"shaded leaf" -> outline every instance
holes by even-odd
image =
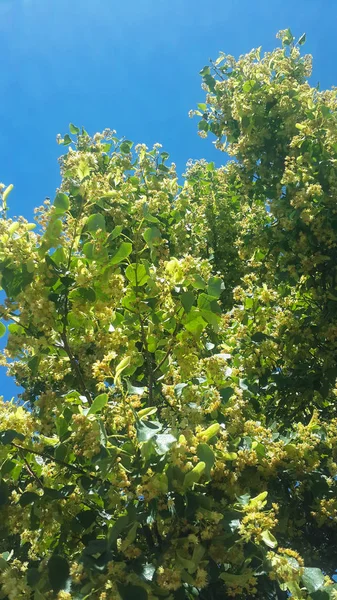
[[[40,498],[39,495],[33,492],[27,491],[22,494],[20,498],[19,503],[22,507],[24,507],[28,505],[33,503]]]
[[[117,264],[123,261],[124,260],[131,254],[132,250],[132,244],[128,242],[122,242],[122,243],[117,251],[110,260],[111,264]]]
[[[8,485],[4,480],[0,481],[0,506],[3,506],[7,504],[9,497],[9,487]]]
[[[70,574],[69,566],[67,561],[64,557],[55,554],[49,559],[48,564],[48,575],[50,584],[54,592],[57,592],[65,588]]]
[[[148,600],[148,595],[146,591],[143,587],[129,584],[129,585],[122,586],[121,584],[117,584],[119,593],[122,599],[123,600]]]
[[[0,432],[0,443],[5,444],[3,445],[9,444],[15,439],[17,439],[22,441],[26,438],[25,437],[24,435],[14,430],[5,430],[7,431]]]
[[[195,302],[195,297],[192,291],[185,291],[187,292],[182,292],[181,297],[180,295],[181,302],[187,314],[191,309]]]

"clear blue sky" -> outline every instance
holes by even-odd
[[[337,84],[337,38],[336,34],[337,0],[146,0],[0,0],[1,93],[0,112],[0,181],[16,185],[9,199],[11,216],[21,214],[31,220],[34,206],[41,204],[46,195],[52,197],[59,182],[58,158],[61,149],[55,143],[56,133],[66,134],[69,122],[84,126],[91,133],[110,127],[135,142],[162,143],[181,173],[188,159],[201,157],[221,163],[222,155],[214,149],[210,141],[197,137],[197,122],[187,116],[188,111],[205,98],[200,86],[199,70],[221,50],[236,56],[261,45],[268,51],[276,45],[275,35],[278,30],[290,27],[296,37],[307,32],[306,50],[314,55],[313,82],[320,81],[322,88]],[[17,389],[0,370],[0,393],[9,398]]]

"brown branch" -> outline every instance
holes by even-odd
[[[37,483],[39,487],[43,489],[43,484],[41,480],[39,478],[34,472],[29,464],[22,451],[19,450],[21,458],[22,458],[25,464],[25,467],[30,476],[34,478]]]
[[[62,340],[64,349],[68,356],[78,384],[81,391],[83,395],[87,398],[89,405],[93,404],[92,403],[91,395],[87,389],[84,379],[82,371],[73,354],[67,337],[68,315],[69,310],[68,303],[68,288],[66,288],[65,300],[64,307],[64,312],[62,320],[63,326],[63,330],[61,334],[61,338]],[[83,207],[83,200],[82,202],[80,212],[75,224],[75,228],[73,238],[69,250],[69,254],[67,266],[67,271],[70,270],[72,254],[73,249],[76,237],[78,221],[81,215]]]
[[[61,465],[75,471],[80,474],[92,477],[93,478],[98,479],[98,478],[90,474],[85,470],[80,468],[61,460],[57,459],[50,455],[39,452],[33,449],[28,448],[12,442],[11,445],[19,450],[20,454],[25,462],[26,466],[30,468],[28,463],[25,458],[22,452],[26,452],[31,453],[40,457],[51,461]],[[30,474],[35,478],[37,477],[31,470]],[[43,487],[42,483],[40,482],[41,487]]]
[[[87,398],[89,405],[92,405],[92,401],[91,396],[88,390],[87,390],[82,371],[73,354],[68,341],[66,331],[66,326],[64,323],[63,331],[61,337],[63,344],[64,349],[68,356],[73,370],[75,374],[79,387],[83,395]]]
[[[181,320],[182,316],[181,317],[176,323],[175,329],[173,333],[172,334],[172,338],[167,351],[162,359],[155,368],[153,372],[156,373],[165,362],[168,357],[172,351],[175,340],[175,337],[178,331],[179,325],[181,324]]]

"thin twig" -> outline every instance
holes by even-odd
[[[39,487],[43,489],[43,484],[41,480],[39,478],[34,472],[29,464],[22,451],[20,451],[20,455],[23,460],[24,461],[27,472],[29,473],[31,477],[33,477],[39,486]]]
[[[86,471],[80,468],[61,460],[57,459],[50,455],[39,452],[33,449],[28,448],[12,442],[11,445],[20,451],[20,455],[23,452],[27,452],[44,458],[68,468],[80,474],[92,477],[98,480],[98,478],[90,474]],[[26,464],[28,464],[23,454],[22,457]],[[29,473],[35,477],[37,477],[33,473]],[[41,487],[43,487],[42,484],[41,482]]]

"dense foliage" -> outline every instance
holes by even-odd
[[[289,30],[280,32],[282,47],[260,57],[260,49],[238,59],[223,54],[201,72],[206,99],[198,108],[200,135],[215,134],[217,146],[233,157],[220,169],[203,161],[189,164],[180,186],[174,166],[158,143],[152,149],[119,139],[109,129],[93,137],[71,124],[70,134],[57,141],[69,148],[61,160],[62,183],[52,204],[48,201],[36,212],[37,225],[7,218],[7,198],[11,188],[2,187],[3,217],[0,223],[0,283],[7,297],[0,311],[9,333],[2,361],[24,390],[20,400],[0,403],[0,509],[1,519],[0,598],[8,600],[96,600],[287,599],[327,600],[337,598],[337,588],[332,579],[337,561],[337,416],[336,412],[337,304],[336,260],[337,256],[337,129],[336,90],[322,92],[308,84],[312,61],[299,52],[305,36],[296,43]]]

